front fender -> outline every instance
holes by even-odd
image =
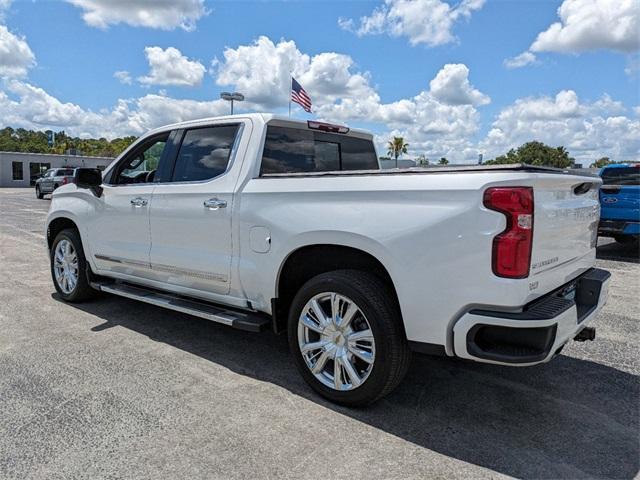
[[[92,268],[96,267],[93,263],[91,250],[85,225],[85,220],[88,214],[89,208],[86,196],[91,194],[70,185],[56,191],[52,198],[51,205],[47,217],[45,227],[45,238],[49,238],[48,234],[51,223],[58,219],[63,218],[72,221],[76,226],[79,232],[86,258]]]

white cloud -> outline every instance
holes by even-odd
[[[537,63],[536,55],[529,51],[526,51],[516,56],[505,60],[504,59],[504,64],[507,68],[511,69],[520,68],[532,64]]]
[[[552,24],[544,31],[540,32],[528,50],[513,58],[504,61],[506,68],[517,68],[537,62],[534,53],[553,52],[569,54],[577,54],[588,51],[608,50],[631,54],[640,50],[640,7],[637,0],[564,0],[558,9],[559,21]],[[634,61],[631,56],[625,71],[628,75],[634,75]]]
[[[284,110],[288,102],[291,72],[303,85],[313,100],[316,116],[327,121],[373,126],[380,153],[385,154],[384,144],[391,135],[402,135],[410,145],[410,156],[424,154],[433,161],[444,156],[453,162],[476,161],[479,151],[488,159],[531,140],[539,140],[551,145],[564,145],[573,156],[585,163],[604,155],[617,159],[637,159],[640,140],[640,106],[630,113],[622,103],[605,94],[594,101],[583,101],[573,90],[562,90],[555,95],[521,98],[501,110],[484,139],[478,140],[481,129],[479,109],[491,99],[472,84],[472,74],[464,64],[448,64],[422,81],[425,86],[410,97],[383,101],[373,83],[369,73],[360,71],[350,56],[334,52],[325,52],[312,56],[302,53],[293,41],[272,42],[268,37],[261,37],[253,43],[226,49],[220,59],[212,64],[211,72],[218,84],[245,93],[247,100],[240,105],[241,109]],[[119,99],[112,107],[94,112],[75,104],[61,101],[40,88],[16,79],[0,82],[0,124],[36,129],[61,128],[73,135],[110,137],[141,133],[164,124],[228,113],[228,104],[221,100],[203,101],[173,99],[164,93],[147,95],[134,99]]]
[[[269,110],[285,107],[288,103],[291,71],[312,98],[314,111],[319,118],[342,123],[363,122],[379,124],[383,128],[402,133],[411,140],[411,151],[460,159],[478,155],[476,150],[471,155],[466,149],[470,146],[469,139],[479,131],[479,117],[476,107],[488,103],[490,98],[469,84],[469,69],[463,64],[445,65],[435,76],[427,88],[412,97],[384,103],[373,86],[368,73],[358,71],[351,56],[332,52],[324,52],[312,57],[301,52],[293,41],[282,41],[275,43],[267,37],[261,37],[252,44],[226,49],[221,60],[217,61],[213,69],[217,84],[243,92],[248,100],[242,105],[248,109]]]
[[[248,109],[284,109],[288,103],[291,71],[312,97],[317,116],[331,121],[373,123],[384,129],[405,133],[418,153],[426,152],[453,158],[470,146],[469,138],[479,131],[479,117],[476,107],[488,102],[489,98],[470,84],[468,68],[463,65],[445,65],[430,83],[425,78],[425,88],[412,97],[384,103],[372,84],[369,73],[358,71],[351,56],[333,52],[323,52],[313,57],[301,52],[292,40],[275,43],[266,37],[261,37],[253,44],[225,49],[222,59],[212,66],[217,83],[245,93],[247,100],[241,107]],[[227,113],[229,105],[219,100],[204,102],[174,99],[162,94],[127,100],[118,100],[112,108],[95,112],[59,100],[38,87],[19,81],[5,83],[5,92],[0,93],[0,118],[3,124],[28,128],[62,128],[74,135],[115,136],[140,133],[163,124]],[[119,79],[127,79],[127,71],[116,74]],[[159,77],[159,73],[152,68],[150,76]]]
[[[262,36],[251,45],[240,46],[235,49],[227,48],[224,52],[224,59],[217,62],[214,68],[217,84],[223,86],[231,85],[247,97],[247,105],[260,109],[270,109],[285,106],[289,99],[290,73],[302,84],[313,100],[315,107],[321,115],[332,113],[342,118],[364,118],[372,115],[378,118],[388,118],[402,117],[407,111],[407,101],[401,101],[383,106],[384,113],[380,112],[380,97],[370,83],[370,74],[356,71],[354,61],[350,56],[333,52],[324,52],[312,57],[301,52],[293,41],[281,41],[276,44],[267,37]],[[469,69],[463,64],[448,64],[431,81],[429,95],[441,104],[464,105],[480,105],[488,103],[490,99],[472,86],[468,79]]]
[[[0,0],[0,22],[3,21],[7,10],[11,7],[12,0]]]
[[[222,100],[202,101],[176,99],[160,95],[150,94],[134,100],[118,100],[112,108],[94,112],[69,102],[63,102],[49,94],[41,88],[18,80],[5,82],[4,90],[0,89],[0,123],[4,126],[20,127],[41,130],[48,128],[63,129],[69,134],[86,137],[112,137],[136,134],[141,134],[153,128],[172,123],[194,119],[226,114],[229,106]]]
[[[490,103],[489,97],[478,90],[472,87],[468,79],[469,71],[468,67],[463,64],[447,64],[440,70],[436,76],[430,83],[430,90],[434,98],[435,98],[446,104],[455,105],[482,105]]]
[[[129,72],[127,71],[117,71],[115,72],[114,72],[113,76],[123,84],[130,85],[132,84],[132,78]]]
[[[204,0],[65,0],[80,8],[84,11],[83,18],[88,25],[104,29],[110,25],[124,23],[133,26],[138,26],[168,30],[172,30],[178,27],[188,31],[194,30],[197,20],[208,13],[204,6]]]
[[[79,120],[92,120],[80,106],[74,104],[61,102],[48,94],[42,89],[18,80],[12,80],[6,83],[6,90],[18,99],[13,101],[5,92],[0,92],[0,113],[4,123],[11,126],[44,125],[62,127],[72,124]]]
[[[301,81],[300,75],[309,68],[310,57],[300,52],[293,41],[281,41],[276,45],[267,37],[261,36],[253,44],[239,46],[235,49],[227,48],[223,53],[224,59],[219,61],[212,67],[216,76],[216,83],[221,86],[234,85],[236,90],[245,94],[248,100],[247,104],[259,109],[271,109],[286,105],[289,97],[290,87],[290,72]],[[303,81],[304,86],[315,101],[314,94]]]
[[[454,42],[456,38],[452,31],[457,22],[464,19],[469,19],[474,11],[481,9],[486,0],[463,0],[455,6],[441,0],[385,0],[384,4],[374,9],[372,15],[361,17],[357,27],[352,19],[339,18],[338,22],[339,26],[360,36],[385,33],[397,37],[403,36],[408,38],[411,45],[424,44],[431,47]]]
[[[35,56],[27,43],[25,38],[14,34],[9,31],[6,26],[0,25],[0,78],[4,78],[21,77],[26,76],[28,69],[33,67],[36,63]]]
[[[443,104],[434,99],[428,92],[423,92],[409,100],[405,100],[382,106],[381,111],[389,120],[386,124],[390,129],[379,136],[383,140],[395,136],[403,136],[410,145],[410,155],[415,156],[423,154],[431,160],[445,156],[450,160],[460,162],[469,161],[477,158],[477,152],[471,139],[478,133],[480,127],[478,110],[471,105],[449,105]],[[405,103],[406,116],[392,115],[402,111],[400,103]],[[378,144],[380,154],[385,154],[384,145]]]
[[[129,124],[131,129],[137,133],[141,133],[156,127],[178,122],[228,114],[229,104],[223,100],[201,101],[186,99],[176,99],[162,95],[150,94],[127,103]]]
[[[203,64],[195,60],[190,60],[185,56],[176,48],[170,47],[164,50],[160,47],[146,47],[145,52],[150,68],[149,75],[137,78],[142,84],[149,85],[195,86],[201,83],[206,69]]]
[[[481,143],[480,148],[485,151],[485,158],[492,158],[531,140],[537,140],[553,146],[564,146],[579,162],[590,163],[603,155],[616,160],[640,159],[640,120],[621,115],[626,110],[622,104],[605,95],[595,102],[581,102],[576,93],[571,90],[562,90],[554,97],[545,96],[519,99],[502,110],[498,115],[485,139]]]
[[[640,9],[637,0],[564,0],[558,11],[560,22],[553,23],[547,30],[540,33],[530,48],[531,51],[538,52],[546,51],[568,53],[576,53],[593,50],[607,49],[625,52],[631,52],[640,49]]]

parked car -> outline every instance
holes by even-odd
[[[412,351],[452,356],[492,364],[525,366],[550,361],[570,339],[593,339],[595,330],[589,326],[607,298],[609,272],[594,268],[599,210],[597,193],[601,180],[536,167],[513,165],[380,170],[371,133],[340,126],[262,114],[250,114],[179,123],[149,132],[127,149],[106,171],[78,168],[74,182],[58,189],[53,196],[46,231],[54,285],[60,297],[69,302],[83,301],[99,290],[186,313],[245,330],[286,330],[295,365],[312,388],[332,401],[354,406],[370,403],[394,390],[408,369]]]
[[[67,184],[73,181],[74,177],[74,168],[53,168],[46,171],[44,175],[37,179],[35,183],[35,192],[38,199],[42,199],[45,194],[51,193],[59,187]]]
[[[640,243],[640,163],[634,164],[615,164],[604,167],[600,173],[603,183],[600,189],[601,217],[598,229],[599,235],[613,238],[620,243],[633,245],[637,247]]]

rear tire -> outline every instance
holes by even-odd
[[[53,242],[50,253],[50,266],[52,278],[56,290],[63,300],[73,303],[80,302],[93,298],[97,295],[97,291],[90,287],[88,272],[88,268],[79,233],[76,229],[64,229],[56,236]]]
[[[44,198],[44,194],[41,191],[39,186],[37,185],[36,184],[35,191],[37,199],[42,199]]]
[[[306,382],[318,393],[333,402],[349,406],[362,406],[372,403],[390,393],[403,379],[409,366],[411,354],[405,334],[399,309],[391,291],[378,277],[366,272],[354,270],[339,270],[321,274],[306,282],[295,296],[290,309],[288,323],[288,339],[296,365]],[[314,302],[320,303],[325,323],[309,323],[309,318],[315,318]],[[349,314],[357,307],[358,312]],[[320,343],[323,347],[314,347]],[[365,340],[365,336],[373,341]],[[334,314],[335,310],[342,313]]]

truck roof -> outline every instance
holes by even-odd
[[[307,127],[307,120],[292,118],[285,115],[279,115],[271,113],[241,113],[243,114],[227,115],[201,118],[167,125],[154,129],[153,132],[162,131],[167,129],[186,128],[193,126],[198,126],[209,121],[229,120],[231,121],[235,119],[247,118],[261,122],[266,123],[274,121],[299,124],[301,126]],[[365,130],[349,127],[349,133],[354,133],[361,136],[372,136],[371,132]],[[324,122],[320,119],[308,119],[311,121]],[[339,124],[341,126],[347,126],[349,125]]]

